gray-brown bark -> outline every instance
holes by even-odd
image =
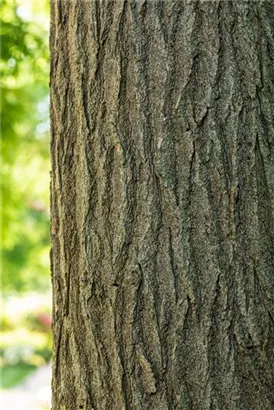
[[[52,1],[51,23],[52,216],[52,265],[54,308],[53,410],[241,410],[274,410],[274,223],[274,3],[259,1],[109,1]]]

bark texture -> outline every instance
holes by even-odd
[[[53,410],[274,410],[274,108],[274,1],[149,1],[144,0],[116,1],[82,1],[52,0],[51,18],[52,224],[52,271],[54,306]]]

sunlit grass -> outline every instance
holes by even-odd
[[[23,363],[19,363],[15,365],[6,365],[1,368],[2,378],[1,382],[2,386],[2,389],[12,388],[13,387],[20,383],[29,375],[34,372],[37,368],[37,366],[30,364]]]

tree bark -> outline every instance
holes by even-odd
[[[274,3],[269,1],[153,1],[149,0],[85,1],[52,0],[51,9],[51,64],[52,180],[51,189],[53,313],[53,410],[274,410],[274,405],[274,101]]]

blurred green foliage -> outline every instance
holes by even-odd
[[[50,287],[49,272],[49,200],[48,196],[49,186],[49,101],[48,94],[49,72],[48,27],[49,5],[47,1],[19,1],[3,0],[1,4],[1,138],[2,173],[1,180],[2,204],[1,208],[2,242],[2,287],[4,294],[35,290],[44,290]]]

